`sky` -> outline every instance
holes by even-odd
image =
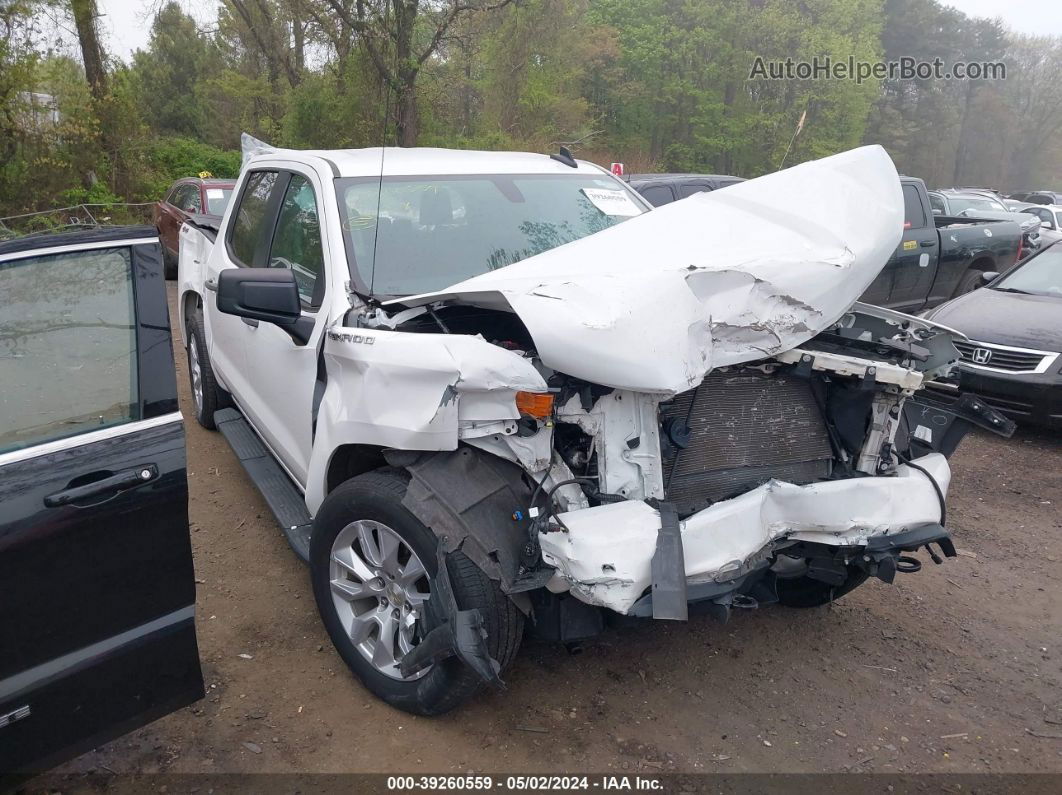
[[[1062,35],[1062,3],[1057,0],[941,0],[944,4],[954,7],[971,16],[1000,17],[1009,28],[1019,33],[1043,35]],[[109,53],[128,60],[135,49],[146,47],[153,13],[165,0],[97,0],[102,16],[101,25]],[[178,0],[184,9],[205,26],[214,20],[218,0]]]
[[[1015,32],[1024,34],[1047,35],[1062,35],[1062,3],[1055,0],[942,0],[943,4],[951,6],[973,17],[1002,18],[1005,25]]]
[[[149,37],[152,18],[157,10],[167,0],[96,0],[101,15],[100,26],[108,53],[128,61],[135,49],[146,49]],[[218,0],[176,0],[184,11],[192,16],[203,26],[210,26],[215,19]]]

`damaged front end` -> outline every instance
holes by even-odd
[[[974,423],[1007,434],[1014,426],[974,399],[943,401],[922,398],[926,384],[947,375],[958,360],[953,331],[927,321],[856,302],[899,242],[903,220],[898,178],[884,151],[871,146],[681,202],[442,291],[368,309],[328,335],[324,349],[329,379],[320,408],[325,450],[353,442],[383,448],[387,463],[410,473],[404,505],[441,538],[444,553],[459,549],[490,575],[545,635],[571,641],[600,629],[602,608],[624,615],[684,619],[691,603],[719,613],[773,601],[802,606],[829,602],[872,576],[888,581],[921,565],[909,552],[926,548],[935,562],[956,553],[945,527],[950,455],[964,426]],[[762,245],[751,255],[741,231],[752,218],[766,219]]]
[[[717,369],[693,389],[632,411],[645,398],[618,390],[602,398],[588,411],[570,402],[557,410],[557,424],[571,422],[593,435],[603,490],[626,497],[580,510],[556,509],[555,524],[540,538],[544,562],[558,569],[551,590],[566,589],[582,601],[626,614],[683,619],[687,602],[708,602],[720,609],[789,599],[787,587],[800,580],[800,592],[834,599],[872,575],[891,583],[896,573],[918,569],[904,553],[936,544],[945,557],[955,554],[944,524],[950,471],[945,455],[910,434],[905,408],[927,380],[946,373],[958,358],[949,332],[918,320],[859,304],[837,322],[801,346],[767,360]],[[629,435],[603,434],[600,429],[619,424],[614,414],[628,417]],[[681,545],[668,540],[676,525]],[[656,417],[655,424],[634,419]]]

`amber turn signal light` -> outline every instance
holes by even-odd
[[[554,398],[552,393],[536,393],[517,391],[515,397],[515,401],[517,408],[521,414],[541,419],[548,417],[552,413]]]

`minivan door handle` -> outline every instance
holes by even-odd
[[[91,482],[65,489],[44,497],[45,507],[59,507],[94,497],[123,491],[156,480],[159,476],[156,464],[147,464],[117,473]]]

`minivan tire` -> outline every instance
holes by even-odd
[[[332,595],[332,558],[334,541],[348,525],[363,519],[384,525],[393,532],[418,556],[430,578],[436,577],[438,537],[401,504],[407,489],[407,478],[401,470],[383,469],[360,475],[340,484],[326,497],[314,519],[310,553],[311,583],[320,614],[334,647],[351,671],[369,691],[395,708],[426,717],[446,713],[474,696],[483,683],[480,677],[454,656],[435,664],[417,679],[403,680],[384,674],[359,650],[343,626]],[[450,581],[459,609],[478,609],[485,623],[489,653],[505,670],[515,658],[523,633],[524,615],[490,578],[461,551],[448,554]],[[430,609],[420,621],[430,621]],[[425,633],[432,628],[426,624],[421,631]]]

